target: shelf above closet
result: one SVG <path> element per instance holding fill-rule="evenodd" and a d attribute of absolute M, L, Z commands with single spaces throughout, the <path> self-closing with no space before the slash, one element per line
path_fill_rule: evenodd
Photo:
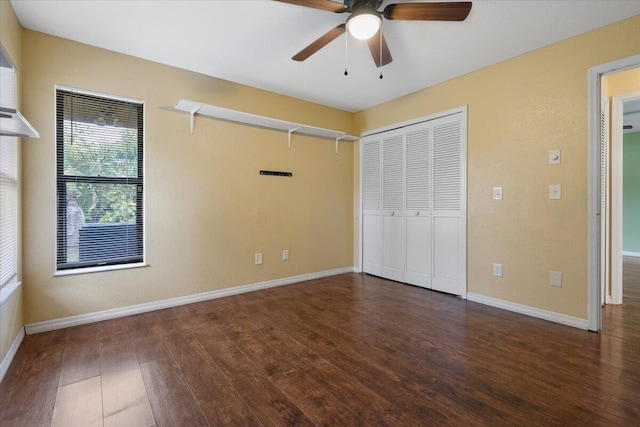
<path fill-rule="evenodd" d="M 345 141 L 355 141 L 360 138 L 348 135 L 344 132 L 295 123 L 271 118 L 238 111 L 217 106 L 188 100 L 180 100 L 174 108 L 179 111 L 183 111 L 190 114 L 191 133 L 193 134 L 194 130 L 194 117 L 196 114 L 248 125 L 288 132 L 288 137 L 289 149 L 291 146 L 291 134 L 296 133 L 335 140 L 336 146 L 336 154 L 338 151 L 338 142 L 342 140 Z"/>

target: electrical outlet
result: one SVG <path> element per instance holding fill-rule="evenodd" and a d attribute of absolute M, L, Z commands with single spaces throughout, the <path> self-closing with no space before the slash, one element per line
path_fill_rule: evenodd
<path fill-rule="evenodd" d="M 560 200 L 561 198 L 561 185 L 559 184 L 554 184 L 549 186 L 549 198 L 553 200 Z"/>
<path fill-rule="evenodd" d="M 502 200 L 502 187 L 493 187 L 493 199 L 496 200 Z"/>
<path fill-rule="evenodd" d="M 255 264 L 257 265 L 261 265 L 262 263 L 262 253 L 256 253 L 255 256 Z"/>
<path fill-rule="evenodd" d="M 493 275 L 496 277 L 503 277 L 503 275 L 502 264 L 493 263 Z"/>
<path fill-rule="evenodd" d="M 282 257 L 283 261 L 285 261 L 289 259 L 289 251 L 287 250 L 283 250 Z"/>

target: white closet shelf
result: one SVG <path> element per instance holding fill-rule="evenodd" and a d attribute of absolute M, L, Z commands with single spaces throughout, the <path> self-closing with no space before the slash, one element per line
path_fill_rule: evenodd
<path fill-rule="evenodd" d="M 191 132 L 193 135 L 194 129 L 194 115 L 201 115 L 243 124 L 284 131 L 288 132 L 289 138 L 289 148 L 291 145 L 291 133 L 297 133 L 331 139 L 335 140 L 337 149 L 338 141 L 355 141 L 360 138 L 348 135 L 344 132 L 295 123 L 247 113 L 212 105 L 189 100 L 180 100 L 174 108 L 179 111 L 189 112 L 190 116 Z"/>

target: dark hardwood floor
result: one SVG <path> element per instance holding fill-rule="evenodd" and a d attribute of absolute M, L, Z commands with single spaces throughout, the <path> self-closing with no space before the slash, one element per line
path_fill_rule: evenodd
<path fill-rule="evenodd" d="M 613 336 L 640 341 L 640 258 L 634 257 L 623 257 L 623 305 L 606 305 L 603 311 L 603 325 L 602 332 Z"/>
<path fill-rule="evenodd" d="M 383 425 L 397 426 L 466 425 L 490 426 L 561 425 L 638 425 L 640 418 L 640 340 L 620 334 L 591 333 L 462 300 L 450 296 L 365 275 L 347 274 L 26 337 L 0 388 L 0 426 L 215 426 L 258 426 Z"/>

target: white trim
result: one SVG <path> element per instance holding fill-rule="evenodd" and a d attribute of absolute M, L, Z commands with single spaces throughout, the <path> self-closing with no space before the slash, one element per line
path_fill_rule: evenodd
<path fill-rule="evenodd" d="M 506 301 L 472 293 L 467 293 L 467 300 L 478 303 L 502 309 L 561 324 L 585 330 L 588 330 L 588 320 L 550 311 Z"/>
<path fill-rule="evenodd" d="M 612 209 L 610 234 L 611 248 L 611 288 L 612 304 L 623 304 L 623 298 L 623 216 L 623 124 L 624 102 L 640 99 L 640 91 L 633 91 L 612 97 L 611 107 L 612 111 L 611 120 L 611 140 L 610 144 L 612 156 L 611 161 L 611 193 Z"/>
<path fill-rule="evenodd" d="M 1 383 L 13 360 L 23 340 L 25 335 L 25 331 L 24 327 L 20 328 L 7 353 L 3 359 L 0 363 L 0 383 Z"/>
<path fill-rule="evenodd" d="M 127 269 L 147 267 L 148 265 L 142 261 L 141 263 L 121 264 L 105 266 L 90 267 L 84 268 L 79 268 L 64 270 L 59 270 L 54 273 L 54 277 L 65 276 L 90 273 L 111 271 Z"/>
<path fill-rule="evenodd" d="M 21 287 L 21 282 L 12 282 L 5 285 L 5 286 L 0 289 L 0 306 L 8 299 L 9 299 L 14 292 Z"/>
<path fill-rule="evenodd" d="M 640 257 L 640 252 L 623 251 L 622 254 L 623 256 L 636 257 Z"/>
<path fill-rule="evenodd" d="M 117 95 L 96 91 L 83 89 L 69 86 L 55 84 L 54 87 L 54 93 L 58 90 L 63 90 L 85 95 L 101 97 L 116 100 L 133 103 L 140 104 L 144 106 L 145 102 L 144 100 L 128 97 Z"/>
<path fill-rule="evenodd" d="M 397 129 L 428 121 L 437 119 L 464 112 L 466 116 L 467 105 L 463 105 L 452 109 L 439 112 L 398 123 L 374 129 L 361 132 L 360 137 L 361 138 L 379 133 Z"/>
<path fill-rule="evenodd" d="M 143 150 L 143 186 L 147 179 L 146 156 L 146 136 L 147 130 L 146 105 L 144 100 L 96 91 L 83 89 L 64 85 L 55 84 L 53 94 L 53 105 L 54 111 L 57 111 L 57 91 L 59 90 L 92 96 L 94 96 L 142 105 L 143 111 L 143 134 L 142 138 Z M 147 246 L 146 242 L 147 238 L 146 204 L 147 200 L 146 195 L 148 191 L 143 191 L 142 199 L 143 213 L 143 237 L 142 241 L 143 249 L 143 261 L 140 263 L 93 267 L 63 270 L 57 270 L 57 257 L 54 257 L 54 277 L 61 276 L 117 270 L 131 268 L 135 268 L 146 267 Z M 54 169 L 53 191 L 57 193 L 57 171 Z M 57 158 L 57 140 L 52 145 L 54 158 Z M 58 243 L 57 232 L 57 226 L 54 230 L 53 238 L 56 245 L 56 252 Z M 55 130 L 57 126 L 55 114 L 52 121 Z"/>
<path fill-rule="evenodd" d="M 273 280 L 258 283 L 195 294 L 163 300 L 129 306 L 45 321 L 24 325 L 27 335 L 107 320 L 137 314 L 193 303 L 276 287 L 336 275 L 355 272 L 357 267 L 347 267 Z"/>
<path fill-rule="evenodd" d="M 588 178 L 588 272 L 588 329 L 594 331 L 600 331 L 602 326 L 600 292 L 600 229 L 600 184 L 600 164 L 599 160 L 600 146 L 600 113 L 601 79 L 602 75 L 637 67 L 640 63 L 640 54 L 593 67 L 588 70 Z"/>

